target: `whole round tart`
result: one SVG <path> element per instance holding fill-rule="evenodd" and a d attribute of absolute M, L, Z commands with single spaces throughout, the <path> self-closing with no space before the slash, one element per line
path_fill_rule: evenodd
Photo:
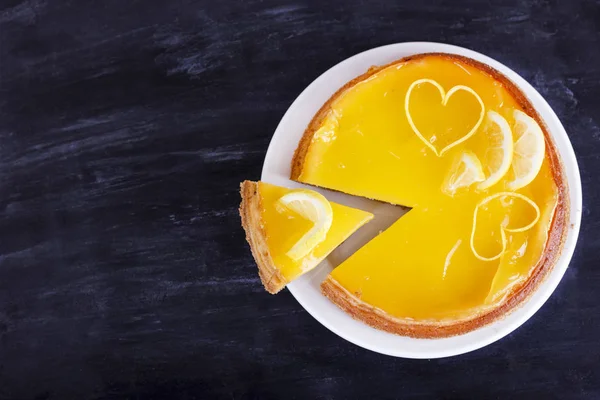
<path fill-rule="evenodd" d="M 542 120 L 524 94 L 509 79 L 490 67 L 469 58 L 451 54 L 431 53 L 410 56 L 381 67 L 375 67 L 340 88 L 317 112 L 305 132 L 291 161 L 291 180 L 410 208 L 409 212 L 334 269 L 322 284 L 322 292 L 345 312 L 375 328 L 402 335 L 420 338 L 446 337 L 471 331 L 509 313 L 530 295 L 553 267 L 562 249 L 569 219 L 568 188 L 557 149 Z"/>
<path fill-rule="evenodd" d="M 311 83 L 287 110 L 275 132 L 266 154 L 260 182 L 242 182 L 240 215 L 264 287 L 273 294 L 286 287 L 306 310 L 332 332 L 359 346 L 388 355 L 412 358 L 446 357 L 472 351 L 500 339 L 527 321 L 548 299 L 566 271 L 576 245 L 582 213 L 581 181 L 573 148 L 562 124 L 543 97 L 525 80 L 500 62 L 468 49 L 440 43 L 414 42 L 393 44 L 365 51 L 337 64 Z"/>

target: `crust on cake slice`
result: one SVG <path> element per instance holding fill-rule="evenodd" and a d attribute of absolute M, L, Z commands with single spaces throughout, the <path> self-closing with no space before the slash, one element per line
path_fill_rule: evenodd
<path fill-rule="evenodd" d="M 341 309 L 353 317 L 375 328 L 399 335 L 420 338 L 439 338 L 463 334 L 502 318 L 519 306 L 537 289 L 552 269 L 561 253 L 566 237 L 569 217 L 568 188 L 561 161 L 554 143 L 545 124 L 529 100 L 513 82 L 498 71 L 487 65 L 469 58 L 452 54 L 440 53 L 424 53 L 403 58 L 386 65 L 372 67 L 365 73 L 350 81 L 342 87 L 323 105 L 310 122 L 297 147 L 291 162 L 291 179 L 297 181 L 302 173 L 306 157 L 315 132 L 319 129 L 323 121 L 327 116 L 331 106 L 344 92 L 382 70 L 394 65 L 431 56 L 438 56 L 468 64 L 489 74 L 507 89 L 527 114 L 534 118 L 542 129 L 546 140 L 546 153 L 549 158 L 551 169 L 558 191 L 557 203 L 549 230 L 544 252 L 524 283 L 511 288 L 501 302 L 475 310 L 465 318 L 440 321 L 429 320 L 425 321 L 406 318 L 397 318 L 380 309 L 368 304 L 360 299 L 360 293 L 352 294 L 330 275 L 326 279 L 321 285 L 321 292 Z"/>
<path fill-rule="evenodd" d="M 258 183 L 251 181 L 245 181 L 240 184 L 240 192 L 242 200 L 239 210 L 242 224 L 246 234 L 246 239 L 250 246 L 252 254 L 258 267 L 259 276 L 266 290 L 272 294 L 276 294 L 286 286 L 287 282 L 283 275 L 275 265 L 269 251 L 266 241 L 266 234 L 261 219 L 261 200 L 258 190 Z"/>

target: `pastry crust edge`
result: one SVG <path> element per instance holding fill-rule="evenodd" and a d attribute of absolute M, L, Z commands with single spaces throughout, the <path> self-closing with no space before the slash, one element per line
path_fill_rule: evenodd
<path fill-rule="evenodd" d="M 255 182 L 246 180 L 240 184 L 240 193 L 242 200 L 239 209 L 242 225 L 246 234 L 246 239 L 251 249 L 252 254 L 257 265 L 259 276 L 268 293 L 275 294 L 282 290 L 288 283 L 280 271 L 275 265 L 269 251 L 266 240 L 266 233 L 261 218 L 261 199 L 259 193 L 258 182 Z"/>

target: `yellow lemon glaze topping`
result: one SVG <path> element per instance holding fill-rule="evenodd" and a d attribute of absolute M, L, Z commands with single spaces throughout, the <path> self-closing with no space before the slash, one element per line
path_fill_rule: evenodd
<path fill-rule="evenodd" d="M 314 267 L 351 234 L 367 222 L 372 219 L 372 214 L 361 210 L 355 209 L 327 201 L 322 195 L 312 190 L 300 189 L 295 190 L 259 182 L 259 190 L 263 228 L 266 234 L 267 247 L 275 265 L 280 271 L 288 282 Z M 322 235 L 314 230 L 321 221 L 325 221 L 326 229 L 321 227 Z"/>
<path fill-rule="evenodd" d="M 347 89 L 332 101 L 325 117 L 315 131 L 306 153 L 298 181 L 412 208 L 409 212 L 332 272 L 332 277 L 351 293 L 358 294 L 361 300 L 396 317 L 420 320 L 442 320 L 463 318 L 500 302 L 511 288 L 527 279 L 543 253 L 558 197 L 558 192 L 538 124 L 524 113 L 519 103 L 503 85 L 486 72 L 464 62 L 442 56 L 431 55 L 389 66 Z"/>

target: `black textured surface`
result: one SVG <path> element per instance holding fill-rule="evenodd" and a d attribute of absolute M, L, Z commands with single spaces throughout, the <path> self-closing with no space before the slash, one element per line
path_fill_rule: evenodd
<path fill-rule="evenodd" d="M 505 1 L 501 6 L 479 1 L 388 2 L 378 1 L 302 1 L 285 4 L 273 1 L 218 2 L 133 0 L 80 1 L 8 0 L 0 1 L 0 399 L 299 398 L 535 398 L 600 398 L 600 275 L 598 230 L 600 226 L 600 3 L 596 1 Z M 477 352 L 450 359 L 422 361 L 396 359 L 366 351 L 335 336 L 307 314 L 286 290 L 274 298 L 262 289 L 237 216 L 239 181 L 258 178 L 268 142 L 281 116 L 301 90 L 327 68 L 356 53 L 379 45 L 412 40 L 440 41 L 464 46 L 490 55 L 520 73 L 542 93 L 563 121 L 578 155 L 584 187 L 584 219 L 579 243 L 570 267 L 555 294 L 532 319 L 510 336 Z"/>

